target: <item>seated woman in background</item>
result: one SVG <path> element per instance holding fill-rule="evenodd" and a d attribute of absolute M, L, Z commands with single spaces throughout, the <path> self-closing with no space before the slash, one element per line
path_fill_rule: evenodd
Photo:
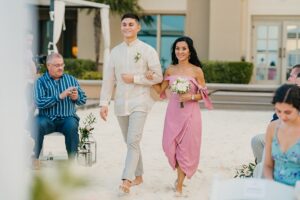
<path fill-rule="evenodd" d="M 277 89 L 273 98 L 272 103 L 275 107 L 275 111 L 279 118 L 279 119 L 270 123 L 267 129 L 265 154 L 264 175 L 265 178 L 270 179 L 289 185 L 294 186 L 296 181 L 300 180 L 300 114 L 299 116 L 300 108 L 300 90 L 298 86 L 294 85 L 284 84 Z"/>

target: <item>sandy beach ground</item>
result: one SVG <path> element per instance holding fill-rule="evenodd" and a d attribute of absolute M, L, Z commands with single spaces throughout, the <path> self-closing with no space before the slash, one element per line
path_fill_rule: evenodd
<path fill-rule="evenodd" d="M 94 199 L 109 200 L 120 199 L 167 200 L 175 199 L 173 188 L 173 184 L 176 178 L 176 172 L 171 169 L 163 152 L 161 143 L 164 118 L 167 102 L 160 102 L 155 104 L 147 119 L 142 140 L 141 147 L 143 155 L 144 169 L 144 183 L 136 187 L 132 187 L 130 195 L 120 197 L 118 194 L 118 186 L 121 182 L 120 177 L 123 169 L 126 151 L 126 147 L 123 141 L 116 117 L 113 112 L 113 105 L 110 106 L 110 111 L 107 123 L 99 119 L 99 108 L 96 108 L 77 111 L 82 120 L 91 112 L 97 117 L 97 122 L 95 126 L 94 135 L 98 145 L 98 161 L 93 167 L 81 167 L 82 171 L 92 180 L 91 185 L 82 192 L 84 199 Z M 197 171 L 191 179 L 186 181 L 187 187 L 184 188 L 184 195 L 183 199 L 199 200 L 205 200 L 209 198 L 213 178 L 215 175 L 225 178 L 232 178 L 235 173 L 235 169 L 241 165 L 254 161 L 250 144 L 251 137 L 258 133 L 264 133 L 273 113 L 272 111 L 251 111 L 229 110 L 210 110 L 202 109 L 202 115 L 203 125 L 200 163 Z"/>

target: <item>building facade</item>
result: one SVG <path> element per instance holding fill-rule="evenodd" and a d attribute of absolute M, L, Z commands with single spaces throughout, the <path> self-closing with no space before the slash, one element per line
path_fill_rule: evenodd
<path fill-rule="evenodd" d="M 290 68 L 294 65 L 300 63 L 300 0 L 225 0 L 201 0 L 140 0 L 139 3 L 144 10 L 146 15 L 151 17 L 153 21 L 150 25 L 142 24 L 142 30 L 139 34 L 139 38 L 153 46 L 159 54 L 163 67 L 166 68 L 170 63 L 170 51 L 171 45 L 176 38 L 182 35 L 190 36 L 193 40 L 198 53 L 201 60 L 211 60 L 238 61 L 245 60 L 254 64 L 254 69 L 251 84 L 280 84 L 285 82 L 288 76 Z M 95 59 L 94 47 L 93 14 L 88 14 L 88 9 L 71 8 L 67 8 L 66 13 L 66 28 L 73 31 L 66 31 L 62 36 L 60 49 L 65 56 L 91 59 Z M 120 31 L 120 16 L 111 15 L 110 19 L 111 41 L 111 48 L 123 40 Z M 41 24 L 46 23 L 40 21 L 40 35 L 44 31 Z M 40 53 L 42 53 L 44 47 L 40 47 Z M 40 20 L 45 19 L 40 17 Z"/>

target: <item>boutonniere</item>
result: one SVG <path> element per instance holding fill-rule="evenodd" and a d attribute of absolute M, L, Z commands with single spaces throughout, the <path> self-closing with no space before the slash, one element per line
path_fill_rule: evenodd
<path fill-rule="evenodd" d="M 141 53 L 137 52 L 134 58 L 136 64 L 138 62 L 141 57 Z"/>

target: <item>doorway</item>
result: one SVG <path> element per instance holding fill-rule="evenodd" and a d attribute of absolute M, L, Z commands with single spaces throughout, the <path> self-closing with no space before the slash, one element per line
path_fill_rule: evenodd
<path fill-rule="evenodd" d="M 272 20 L 253 20 L 252 31 L 253 40 L 252 43 L 253 48 L 252 59 L 254 66 L 254 71 L 255 83 L 260 84 L 273 84 L 278 85 L 286 82 L 291 68 L 296 64 L 300 64 L 300 19 L 296 21 L 294 20 Z"/>

